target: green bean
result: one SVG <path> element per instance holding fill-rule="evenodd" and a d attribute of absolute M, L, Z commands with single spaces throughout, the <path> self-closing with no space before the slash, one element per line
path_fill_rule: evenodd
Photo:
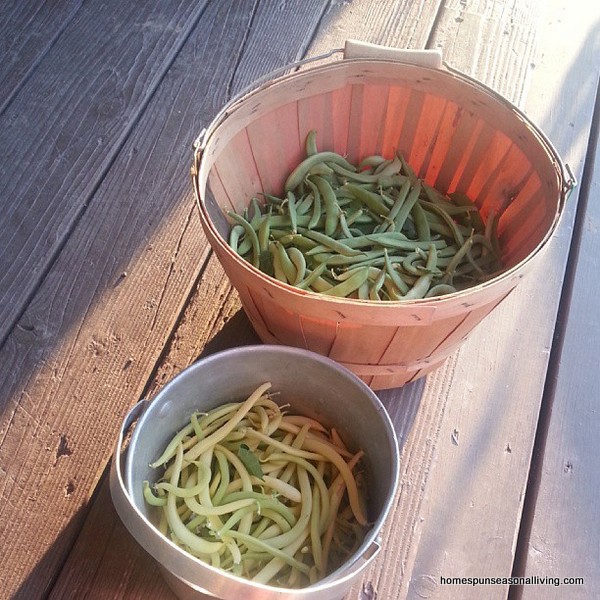
<path fill-rule="evenodd" d="M 311 168 L 321 163 L 327 163 L 331 166 L 335 164 L 340 165 L 352 171 L 354 168 L 349 162 L 340 155 L 334 152 L 324 151 L 326 152 L 318 152 L 307 157 L 291 172 L 286 181 L 284 186 L 285 192 L 295 189 L 304 179 Z"/>
<path fill-rule="evenodd" d="M 287 561 L 282 557 L 275 556 L 265 567 L 253 577 L 253 581 L 260 583 L 268 583 L 271 579 L 275 577 Z M 286 556 L 294 556 L 299 549 L 301 548 L 309 534 L 308 528 L 307 527 L 304 533 L 282 550 Z M 292 567 L 291 572 L 296 574 L 300 572 L 300 569 L 296 569 Z M 297 579 L 293 579 L 292 584 Z"/>
<path fill-rule="evenodd" d="M 288 283 L 288 280 L 284 271 L 283 267 L 281 263 L 278 247 L 283 247 L 279 242 L 278 246 L 276 242 L 269 242 L 269 252 L 271 257 L 273 269 L 273 276 L 280 281 L 284 283 Z"/>
<path fill-rule="evenodd" d="M 273 205 L 280 206 L 284 204 L 285 200 L 285 199 L 279 197 L 271 194 L 265 193 L 261 194 L 264 196 L 266 200 L 268 200 L 271 205 Z"/>
<path fill-rule="evenodd" d="M 427 255 L 417 249 L 416 251 L 406 256 L 402 262 L 402 266 L 407 273 L 417 276 L 417 277 L 429 272 L 424 263 L 427 261 Z M 437 270 L 432 273 L 437 275 L 441 275 L 441 271 Z M 415 264 L 420 262 L 423 264 Z"/>
<path fill-rule="evenodd" d="M 292 246 L 286 250 L 287 254 L 295 269 L 295 278 L 291 283 L 296 286 L 302 281 L 305 275 L 306 271 L 306 260 L 303 253 L 296 247 Z"/>
<path fill-rule="evenodd" d="M 418 179 L 414 171 L 406 161 L 403 155 L 399 152 L 397 152 L 396 155 L 400 160 L 402 165 L 402 169 L 405 175 L 409 178 L 413 185 L 417 183 Z"/>
<path fill-rule="evenodd" d="M 330 166 L 334 172 L 348 180 L 361 183 L 376 183 L 380 180 L 378 175 L 372 175 L 360 172 L 356 172 L 353 168 L 348 168 L 338 164 L 332 163 Z"/>
<path fill-rule="evenodd" d="M 294 264 L 288 255 L 283 245 L 279 242 L 272 242 L 275 246 L 277 252 L 279 263 L 287 280 L 287 282 L 292 283 L 296 280 L 297 274 L 296 268 Z"/>
<path fill-rule="evenodd" d="M 252 216 L 249 222 L 255 230 L 258 228 L 262 215 L 261 205 L 259 200 L 254 196 L 251 200 Z"/>
<path fill-rule="evenodd" d="M 163 497 L 154 495 L 148 481 L 143 481 L 143 493 L 145 501 L 149 504 L 153 506 L 166 506 L 167 502 L 166 496 Z"/>
<path fill-rule="evenodd" d="M 339 230 L 346 238 L 350 238 L 354 237 L 348 226 L 345 214 L 341 209 L 339 215 Z"/>
<path fill-rule="evenodd" d="M 462 192 L 455 191 L 455 192 L 448 194 L 449 198 L 456 204 L 461 207 L 465 207 L 469 209 L 469 214 L 473 228 L 477 231 L 484 231 L 485 226 L 476 205 Z"/>
<path fill-rule="evenodd" d="M 235 428 L 235 427 L 264 393 L 271 387 L 271 383 L 268 382 L 263 384 L 252 393 L 249 397 L 239 408 L 229 421 L 219 429 L 199 442 L 192 448 L 186 452 L 185 460 L 189 462 L 196 459 L 208 448 L 216 444 Z"/>
<path fill-rule="evenodd" d="M 430 203 L 429 208 L 436 214 L 441 217 L 446 224 L 450 231 L 452 236 L 458 245 L 461 246 L 464 242 L 464 238 L 460 231 L 458 227 L 446 210 L 440 206 L 434 203 Z M 425 187 L 426 191 L 429 189 Z"/>
<path fill-rule="evenodd" d="M 165 492 L 174 494 L 179 497 L 184 498 L 188 498 L 199 495 L 202 489 L 207 486 L 210 478 L 210 469 L 199 463 L 198 467 L 201 472 L 202 470 L 202 478 L 198 480 L 197 484 L 191 487 L 182 488 L 175 486 L 168 482 L 161 482 L 156 484 L 156 489 L 165 491 Z"/>
<path fill-rule="evenodd" d="M 307 438 L 303 447 L 310 451 L 319 453 L 335 465 L 345 484 L 347 490 L 350 507 L 357 522 L 361 525 L 367 525 L 368 521 L 361 505 L 360 498 L 356 481 L 350 469 L 339 453 L 333 450 L 326 444 L 316 439 L 311 438 Z"/>
<path fill-rule="evenodd" d="M 225 455 L 221 452 L 215 451 L 214 455 L 217 462 L 218 472 L 220 475 L 220 482 L 213 496 L 212 500 L 214 505 L 220 505 L 230 482 L 230 473 L 228 463 Z"/>
<path fill-rule="evenodd" d="M 155 468 L 166 463 L 168 461 L 176 454 L 178 447 L 186 437 L 193 433 L 194 429 L 193 425 L 190 423 L 180 430 L 170 442 L 161 455 L 155 462 L 150 464 L 150 468 Z"/>
<path fill-rule="evenodd" d="M 429 289 L 433 278 L 433 272 L 436 266 L 437 254 L 434 246 L 431 245 L 428 255 L 427 263 L 425 268 L 427 272 L 420 276 L 409 291 L 404 296 L 404 300 L 423 298 Z"/>
<path fill-rule="evenodd" d="M 418 198 L 422 187 L 418 181 L 411 190 L 406 199 L 401 205 L 396 216 L 393 217 L 393 221 L 396 230 L 401 231 L 407 218 Z"/>
<path fill-rule="evenodd" d="M 413 206 L 411 211 L 417 234 L 417 239 L 425 241 L 431 241 L 431 230 L 425 212 L 422 207 L 420 201 L 417 201 Z"/>
<path fill-rule="evenodd" d="M 308 268 L 306 271 L 307 275 L 297 285 L 298 288 L 303 289 L 307 289 L 311 287 L 325 270 L 327 265 L 323 263 L 314 268 L 311 272 Z"/>
<path fill-rule="evenodd" d="M 402 227 L 396 227 L 395 220 L 407 197 L 411 188 L 411 183 L 407 180 L 400 188 L 386 219 L 382 225 L 383 229 L 381 231 L 388 229 L 390 225 L 394 225 L 396 231 L 400 231 Z"/>
<path fill-rule="evenodd" d="M 389 255 L 386 250 L 384 254 L 384 262 L 386 270 L 395 286 L 400 294 L 402 295 L 406 294 L 409 290 L 408 286 L 402 279 L 394 268 L 390 259 Z"/>
<path fill-rule="evenodd" d="M 379 195 L 364 189 L 352 183 L 346 183 L 343 187 L 353 195 L 358 200 L 370 209 L 375 214 L 379 216 L 386 216 L 389 214 L 389 210 Z"/>
<path fill-rule="evenodd" d="M 296 199 L 294 194 L 291 190 L 287 190 L 287 194 L 288 212 L 290 220 L 290 224 L 292 229 L 292 233 L 297 233 L 297 220 L 296 203 Z"/>
<path fill-rule="evenodd" d="M 424 297 L 426 298 L 438 296 L 456 292 L 457 290 L 456 288 L 450 285 L 446 284 L 438 284 L 431 287 Z"/>
<path fill-rule="evenodd" d="M 259 266 L 259 256 L 260 252 L 258 238 L 254 229 L 250 223 L 245 219 L 241 216 L 233 212 L 229 211 L 227 213 L 231 218 L 242 226 L 251 241 L 252 247 L 252 263 L 257 269 Z"/>
<path fill-rule="evenodd" d="M 358 256 L 362 254 L 359 250 L 355 249 L 344 243 L 334 239 L 327 235 L 316 231 L 312 231 L 304 228 L 299 228 L 299 232 L 305 236 L 345 256 Z"/>
<path fill-rule="evenodd" d="M 376 250 L 366 251 L 354 256 L 346 256 L 339 254 L 335 255 L 331 255 L 325 258 L 323 264 L 330 266 L 337 266 L 353 264 L 358 265 L 368 261 L 371 259 L 385 256 L 383 248 L 382 250 Z"/>
<path fill-rule="evenodd" d="M 369 298 L 372 300 L 379 300 L 379 292 L 384 284 L 386 272 L 384 269 L 381 269 L 375 281 L 371 287 L 369 291 Z"/>
<path fill-rule="evenodd" d="M 269 546 L 276 548 L 282 548 L 292 543 L 294 539 L 298 537 L 310 522 L 310 516 L 312 508 L 312 491 L 309 478 L 307 472 L 303 468 L 299 467 L 297 469 L 298 480 L 300 485 L 301 503 L 301 512 L 296 522 L 289 531 L 268 539 Z"/>
<path fill-rule="evenodd" d="M 472 236 L 465 241 L 456 253 L 448 265 L 441 280 L 442 283 L 447 284 L 452 284 L 456 268 L 457 268 L 461 261 L 465 256 L 470 249 L 473 243 L 473 239 Z"/>
<path fill-rule="evenodd" d="M 261 508 L 265 507 L 275 511 L 279 514 L 292 526 L 296 523 L 296 518 L 290 508 L 274 497 L 258 492 L 252 490 L 246 491 L 242 490 L 228 493 L 223 499 L 223 504 L 230 504 L 242 500 L 247 500 L 249 499 L 259 503 Z"/>
<path fill-rule="evenodd" d="M 210 411 L 201 418 L 193 412 L 193 421 L 175 436 L 178 442 L 173 463 L 168 467 L 169 480 L 162 479 L 156 484 L 159 494 L 167 494 L 166 504 L 161 496 L 155 496 L 148 483 L 143 485 L 147 501 L 161 506 L 162 530 L 195 556 L 238 574 L 268 583 L 286 564 L 294 568 L 303 565 L 303 577 L 316 581 L 327 574 L 323 566 L 329 561 L 321 540 L 330 530 L 332 508 L 329 481 L 335 481 L 340 469 L 351 469 L 343 458 L 352 456 L 334 430 L 327 430 L 316 420 L 298 416 L 285 417 L 277 404 L 263 394 L 269 387 L 265 383 L 242 403 L 231 403 Z M 230 439 L 242 439 L 248 452 L 253 452 L 264 466 L 261 476 L 249 471 L 232 449 L 225 446 Z M 348 502 L 361 518 L 361 500 L 353 497 L 359 490 L 352 487 L 353 474 L 349 471 L 341 473 L 348 490 Z M 293 557 L 302 546 L 313 554 L 308 564 Z M 339 551 L 353 553 L 358 546 L 352 542 L 345 547 L 339 543 Z M 349 528 L 342 519 L 336 527 Z M 300 586 L 302 578 L 298 575 L 292 578 Z M 362 524 L 355 535 L 363 537 Z M 183 444 L 192 444 L 184 452 Z M 231 422 L 236 426 L 227 433 Z M 350 466 L 356 461 L 349 457 Z"/>
<path fill-rule="evenodd" d="M 325 177 L 329 177 L 333 175 L 334 171 L 328 166 L 324 163 L 319 163 L 309 169 L 305 179 L 298 185 L 300 186 L 306 182 L 308 177 L 312 176 L 317 175 Z"/>
<path fill-rule="evenodd" d="M 380 155 L 371 155 L 364 158 L 359 164 L 360 171 L 366 167 L 376 167 L 382 164 L 382 163 L 386 163 L 390 162 Z"/>
<path fill-rule="evenodd" d="M 307 193 L 303 197 L 299 199 L 296 209 L 298 216 L 302 216 L 306 214 L 312 207 L 314 199 L 313 193 Z"/>
<path fill-rule="evenodd" d="M 214 552 L 218 552 L 223 546 L 222 542 L 216 542 L 208 541 L 194 534 L 187 529 L 177 513 L 176 500 L 177 497 L 172 493 L 168 493 L 167 500 L 166 512 L 168 524 L 171 529 L 178 539 L 192 549 L 202 554 L 210 554 Z M 183 462 L 183 451 L 180 444 L 178 448 L 175 461 L 175 466 L 170 483 L 176 487 Z"/>
<path fill-rule="evenodd" d="M 290 530 L 295 521 L 295 517 L 292 513 L 293 521 L 286 520 L 286 518 L 276 510 L 268 507 L 270 502 L 279 502 L 275 499 L 270 500 L 268 499 L 263 501 L 260 509 L 260 513 L 265 519 L 266 526 L 261 526 L 261 528 L 253 531 L 253 535 L 260 538 L 265 539 L 273 535 L 269 529 L 270 524 L 277 526 L 279 532 L 285 532 Z M 280 505 L 286 507 L 281 502 Z"/>
<path fill-rule="evenodd" d="M 329 496 L 327 492 L 327 487 L 323 478 L 312 463 L 300 457 L 290 455 L 286 453 L 279 453 L 275 452 L 269 459 L 274 461 L 278 460 L 285 461 L 301 466 L 305 471 L 311 475 L 315 484 L 320 491 L 321 495 L 321 510 L 323 517 L 321 525 L 323 528 L 324 524 L 325 518 L 329 513 Z"/>
<path fill-rule="evenodd" d="M 350 296 L 361 299 L 395 300 L 417 296 L 423 289 L 441 284 L 463 287 L 485 280 L 497 272 L 501 265 L 497 230 L 498 218 L 492 211 L 484 222 L 475 203 L 462 192 L 443 194 L 419 177 L 399 152 L 391 159 L 375 154 L 366 157 L 355 167 L 336 152 L 318 152 L 314 128 L 306 136 L 306 157 L 288 176 L 285 183 L 285 199 L 265 193 L 266 205 L 262 206 L 254 196 L 250 203 L 251 220 L 235 221 L 229 235 L 230 246 L 242 257 L 276 279 L 302 289 L 335 296 L 347 290 Z M 356 268 L 379 269 L 378 274 L 354 288 L 345 282 L 353 276 L 352 283 L 361 281 L 355 271 L 340 280 L 341 273 Z M 419 251 L 429 249 L 430 242 L 435 245 L 437 253 L 436 268 L 429 274 L 423 265 L 429 256 Z M 441 287 L 435 292 L 440 294 L 449 288 Z M 469 246 L 461 250 L 469 237 Z M 258 235 L 253 237 L 248 225 Z"/>
<path fill-rule="evenodd" d="M 377 170 L 377 174 L 381 177 L 382 176 L 388 176 L 400 174 L 403 167 L 402 163 L 399 157 L 396 155 L 388 164 L 384 165 L 379 165 L 380 168 Z"/>
<path fill-rule="evenodd" d="M 305 145 L 306 155 L 309 156 L 319 153 L 318 152 L 316 141 L 317 132 L 314 129 L 309 131 L 307 135 Z"/>
<path fill-rule="evenodd" d="M 293 245 L 297 247 L 303 251 L 308 251 L 318 245 L 315 241 L 304 236 L 300 234 L 292 234 L 286 233 L 283 235 L 279 235 L 279 233 L 272 230 L 271 235 L 285 246 Z"/>
<path fill-rule="evenodd" d="M 338 226 L 340 209 L 334 192 L 331 186 L 323 177 L 315 176 L 313 179 L 324 202 L 325 210 L 325 235 L 332 236 Z"/>
<path fill-rule="evenodd" d="M 499 246 L 497 230 L 498 225 L 499 217 L 496 211 L 492 210 L 489 214 L 485 225 L 484 232 L 485 237 L 488 241 L 492 248 L 492 251 L 496 258 L 499 259 L 501 255 L 501 251 Z"/>
<path fill-rule="evenodd" d="M 306 225 L 308 229 L 314 229 L 318 224 L 322 216 L 321 205 L 321 195 L 318 186 L 310 179 L 306 179 L 307 185 L 311 188 L 314 199 L 313 202 L 313 211 L 310 218 L 308 223 Z"/>
<path fill-rule="evenodd" d="M 229 239 L 229 245 L 237 252 L 239 252 L 238 248 L 239 244 L 239 239 L 245 232 L 244 228 L 240 225 L 236 225 L 231 228 Z"/>
<path fill-rule="evenodd" d="M 259 244 L 259 249 L 261 253 L 267 251 L 269 247 L 269 239 L 270 227 L 271 215 L 269 214 L 264 216 L 260 222 L 257 235 Z"/>

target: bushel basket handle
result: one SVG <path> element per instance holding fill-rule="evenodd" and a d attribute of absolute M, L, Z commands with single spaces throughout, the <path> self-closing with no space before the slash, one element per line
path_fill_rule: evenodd
<path fill-rule="evenodd" d="M 441 68 L 443 64 L 442 59 L 442 53 L 440 49 L 403 49 L 369 43 L 357 40 L 350 39 L 345 42 L 344 51 L 344 59 L 362 59 L 391 60 L 411 64 L 417 66 L 432 68 Z"/>
<path fill-rule="evenodd" d="M 273 70 L 259 78 L 236 94 L 226 103 L 212 121 L 210 125 L 202 130 L 194 142 L 193 146 L 196 158 L 192 173 L 193 178 L 197 173 L 197 168 L 201 154 L 213 130 L 227 115 L 231 111 L 231 107 L 244 98 L 247 94 L 271 83 L 274 78 L 290 70 L 314 63 L 320 62 L 337 54 L 342 54 L 344 59 L 361 59 L 392 60 L 424 67 L 435 68 L 442 68 L 442 54 L 440 49 L 425 50 L 409 49 L 402 49 L 378 45 L 357 40 L 350 39 L 345 42 L 344 48 L 333 49 L 326 53 L 298 60 Z"/>

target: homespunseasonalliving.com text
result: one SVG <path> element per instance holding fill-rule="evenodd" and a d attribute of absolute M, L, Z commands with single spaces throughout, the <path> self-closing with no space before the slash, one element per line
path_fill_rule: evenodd
<path fill-rule="evenodd" d="M 563 585 L 583 585 L 585 580 L 581 577 L 541 577 L 537 576 L 521 577 L 448 577 L 440 576 L 440 585 L 467 585 L 471 586 L 486 585 L 551 585 L 557 587 Z"/>

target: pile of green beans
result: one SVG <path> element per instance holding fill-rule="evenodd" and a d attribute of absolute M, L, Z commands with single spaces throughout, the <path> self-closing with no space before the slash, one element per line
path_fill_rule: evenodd
<path fill-rule="evenodd" d="M 228 210 L 232 225 L 229 235 L 229 245 L 255 267 L 287 284 L 326 295 L 359 299 L 396 301 L 434 297 L 458 291 L 485 281 L 496 275 L 501 269 L 501 252 L 497 234 L 498 215 L 491 211 L 484 223 L 476 205 L 462 193 L 443 194 L 418 177 L 399 152 L 391 160 L 378 155 L 367 156 L 356 167 L 336 152 L 317 150 L 316 133 L 313 129 L 306 138 L 306 157 L 287 177 L 283 198 L 265 192 L 263 201 L 255 197 L 241 215 Z"/>
<path fill-rule="evenodd" d="M 271 384 L 267 382 L 257 388 L 245 401 L 225 404 L 204 414 L 192 413 L 189 423 L 174 436 L 152 468 L 165 467 L 164 473 L 154 485 L 144 481 L 144 499 L 160 511 L 159 530 L 193 555 L 214 566 L 260 583 L 284 587 L 303 587 L 319 580 L 337 568 L 358 549 L 364 538 L 367 526 L 365 488 L 358 464 L 364 452 L 350 452 L 337 432 L 308 417 L 289 414 L 268 395 Z"/>

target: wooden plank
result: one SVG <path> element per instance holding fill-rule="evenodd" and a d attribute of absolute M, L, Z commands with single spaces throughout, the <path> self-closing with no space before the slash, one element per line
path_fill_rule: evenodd
<path fill-rule="evenodd" d="M 246 317 L 241 311 L 238 296 L 231 288 L 217 259 L 211 256 L 204 268 L 169 344 L 145 393 L 149 397 L 153 397 L 164 384 L 199 356 L 230 347 L 259 342 Z M 119 582 L 119 589 L 111 591 L 113 598 L 138 597 L 124 590 L 135 589 L 139 594 L 149 598 L 162 597 L 156 590 L 164 591 L 155 574 L 153 561 L 144 553 L 136 552 L 134 539 L 124 533 L 124 528 L 110 507 L 105 482 L 101 483 L 102 491 L 95 500 L 84 528 L 67 560 L 51 595 L 51 599 L 67 597 L 76 592 L 81 596 L 91 593 L 88 572 L 107 573 L 110 564 L 110 581 Z M 299 23 L 290 23 L 289 28 L 275 27 L 269 17 L 270 3 L 262 3 L 255 18 L 257 39 L 244 52 L 235 80 L 243 87 L 248 81 L 242 74 L 246 68 L 254 68 L 261 37 L 271 31 L 291 50 L 300 47 L 300 43 L 289 44 L 292 31 L 299 38 L 298 24 L 307 21 L 309 14 L 320 14 L 316 5 L 306 7 L 306 15 L 294 13 Z M 425 382 L 421 381 L 391 394 L 383 391 L 382 396 L 393 418 L 402 444 L 408 439 L 408 435 L 419 408 L 419 403 Z M 344 5 L 335 5 L 320 26 L 317 36 L 326 43 L 327 28 L 333 23 L 347 31 L 357 27 L 353 34 L 356 38 L 360 33 L 360 21 L 351 21 Z M 179 246 L 188 250 L 178 253 L 175 264 L 181 268 L 193 258 L 197 243 L 195 230 L 184 232 Z M 97 544 L 95 533 L 99 528 L 107 528 L 112 532 L 106 553 L 95 552 L 91 549 Z M 421 5 L 414 3 L 413 7 L 421 16 L 420 26 L 424 28 L 420 44 L 424 44 L 428 35 Z M 421 427 L 415 439 L 424 441 L 431 433 L 425 428 Z M 120 567 L 114 559 L 114 555 L 133 557 Z M 357 10 L 367 10 L 368 2 L 355 2 Z M 402 35 L 407 35 L 414 30 L 407 25 Z M 407 452 L 411 455 L 417 447 L 414 442 Z M 432 24 L 436 13 L 431 12 L 427 17 Z M 293 17 L 288 14 L 282 16 L 282 23 Z M 280 58 L 283 64 L 290 62 L 290 58 Z M 412 469 L 416 466 L 411 462 L 404 469 Z M 417 13 L 412 18 L 416 24 Z M 436 410 L 434 405 L 427 410 Z"/>
<path fill-rule="evenodd" d="M 576 230 L 581 236 L 570 259 L 568 269 L 575 276 L 563 302 L 559 323 L 561 342 L 551 360 L 553 368 L 542 414 L 547 428 L 536 450 L 532 485 L 528 489 L 525 517 L 532 515 L 531 523 L 524 523 L 525 535 L 520 536 L 525 564 L 519 564 L 516 574 L 524 577 L 553 578 L 549 584 L 524 586 L 514 597 L 525 600 L 584 599 L 600 597 L 600 498 L 600 460 L 598 450 L 598 432 L 600 428 L 600 414 L 598 410 L 598 385 L 596 379 L 600 339 L 600 320 L 597 309 L 597 299 L 600 294 L 600 283 L 595 275 L 600 248 L 600 207 L 596 200 L 600 193 L 600 152 L 598 148 L 598 131 L 596 127 L 596 139 L 592 140 L 591 155 L 581 190 L 585 206 L 580 206 Z M 583 584 L 569 583 L 569 578 L 583 578 Z"/>
<path fill-rule="evenodd" d="M 88 206 L 102 177 L 111 164 L 129 132 L 204 7 L 205 2 L 194 3 L 175 1 L 161 7 L 151 4 L 142 6 L 110 0 L 100 8 L 89 2 L 81 8 L 41 60 L 0 117 L 0 193 L 3 215 L 0 225 L 0 343 L 4 341 L 79 218 Z"/>
<path fill-rule="evenodd" d="M 191 290 L 199 277 L 207 287 L 204 301 L 214 322 L 220 321 L 219 289 L 230 289 L 222 275 L 210 278 L 205 264 L 209 252 L 196 215 L 189 178 L 192 141 L 234 90 L 232 80 L 237 69 L 245 69 L 245 51 L 275 43 L 281 46 L 283 59 L 288 63 L 311 36 L 325 2 L 318 0 L 278 11 L 280 3 L 268 1 L 255 5 L 241 0 L 235 3 L 210 3 L 118 155 L 71 236 L 1 351 L 0 377 L 2 381 L 0 427 L 0 498 L 0 530 L 4 531 L 1 561 L 14 567 L 1 575 L 3 593 L 16 598 L 38 598 L 46 595 L 84 520 L 89 500 L 112 451 L 118 427 L 128 407 L 140 398 Z M 195 335 L 206 343 L 214 329 L 200 318 Z M 273 58 L 264 54 L 262 66 L 265 71 L 274 67 Z M 11 507 L 23 505 L 28 509 L 15 514 Z"/>
<path fill-rule="evenodd" d="M 71 0 L 59 3 L 35 0 L 5 0 L 0 6 L 0 54 L 2 58 L 0 65 L 0 115 L 43 57 L 56 41 L 82 4 L 82 0 Z"/>
<path fill-rule="evenodd" d="M 411 505 L 405 508 L 402 493 L 396 518 L 412 533 L 409 541 L 389 539 L 384 548 L 385 557 L 402 556 L 406 559 L 377 565 L 370 585 L 381 597 L 418 599 L 425 598 L 506 598 L 508 585 L 479 587 L 441 585 L 440 577 L 510 577 L 540 402 L 567 255 L 576 198 L 574 194 L 559 232 L 535 269 L 508 299 L 475 330 L 465 345 L 446 364 L 443 369 L 429 376 L 415 427 L 427 427 L 431 437 L 421 442 L 420 450 L 434 456 L 409 477 Z M 503 95 L 519 104 L 545 130 L 576 173 L 580 174 L 593 106 L 593 95 L 598 75 L 597 53 L 586 50 L 582 40 L 593 32 L 595 9 L 569 11 L 565 2 L 468 2 L 447 2 L 431 43 L 443 47 L 445 59 L 498 89 Z M 521 52 L 496 52 L 496 44 L 486 43 L 492 37 L 501 45 L 506 37 L 518 36 Z M 565 43 L 553 51 L 559 31 L 579 30 L 582 36 Z M 402 569 L 403 581 L 390 583 L 394 569 Z M 439 410 L 428 413 L 422 409 L 437 401 Z M 574 60 L 580 61 L 580 69 L 570 69 Z"/>
<path fill-rule="evenodd" d="M 92 502 L 90 511 L 49 598 L 53 600 L 72 597 L 75 593 L 80 597 L 94 597 L 93 592 L 97 582 L 110 581 L 117 589 L 113 590 L 110 598 L 132 598 L 134 589 L 144 598 L 161 600 L 174 597 L 165 583 L 152 558 L 144 552 L 123 525 L 113 507 L 108 486 L 107 472 L 99 484 L 99 492 Z M 222 274 L 222 268 L 214 256 L 208 261 L 202 278 L 195 289 L 146 393 L 146 397 L 154 397 L 161 387 L 181 370 L 202 356 L 232 347 L 260 342 L 242 311 L 238 297 Z M 215 296 L 220 299 L 218 312 L 213 309 L 218 305 L 211 301 Z"/>
<path fill-rule="evenodd" d="M 355 0 L 351 2 L 334 2 L 329 12 L 325 15 L 320 28 L 311 44 L 308 54 L 312 56 L 322 54 L 336 48 L 342 48 L 348 38 L 398 48 L 425 48 L 427 44 L 439 7 L 443 4 L 442 0 L 389 0 L 377 2 L 366 0 Z"/>
<path fill-rule="evenodd" d="M 144 598 L 148 600 L 167 600 L 175 598 L 150 557 L 139 544 L 137 544 L 122 524 L 113 506 L 108 485 L 101 485 L 85 523 L 80 538 L 73 547 L 70 560 L 58 583 L 53 589 L 49 597 L 53 600 L 79 598 Z M 137 581 L 144 581 L 147 585 L 140 591 L 136 586 Z M 93 544 L 81 544 L 80 539 L 94 540 Z"/>

